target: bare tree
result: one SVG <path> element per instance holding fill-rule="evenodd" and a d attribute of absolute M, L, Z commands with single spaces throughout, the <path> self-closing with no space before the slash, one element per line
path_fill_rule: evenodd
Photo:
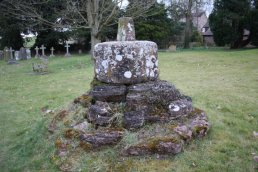
<path fill-rule="evenodd" d="M 118 17 L 119 12 L 126 0 L 25 0 L 3 0 L 0 4 L 1 9 L 4 9 L 6 13 L 19 19 L 23 18 L 27 20 L 33 21 L 34 24 L 42 23 L 49 26 L 56 28 L 67 28 L 71 29 L 80 28 L 86 28 L 91 29 L 91 48 L 93 49 L 94 45 L 100 42 L 100 33 L 103 29 L 105 27 L 111 24 L 114 20 L 116 21 Z M 130 8 L 134 9 L 133 17 L 144 15 L 148 10 L 155 2 L 155 0 L 146 0 L 142 1 L 134 1 L 130 4 Z M 61 5 L 58 6 L 50 12 L 55 13 L 55 20 L 49 20 L 49 18 L 37 7 L 47 6 L 51 8 L 50 2 L 60 2 Z"/>

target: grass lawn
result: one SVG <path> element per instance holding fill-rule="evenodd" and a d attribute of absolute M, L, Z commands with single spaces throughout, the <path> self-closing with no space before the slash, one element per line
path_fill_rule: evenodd
<path fill-rule="evenodd" d="M 159 57 L 160 78 L 171 82 L 185 94 L 192 97 L 195 106 L 206 111 L 212 126 L 207 137 L 202 140 L 195 141 L 185 148 L 184 152 L 168 159 L 156 159 L 155 156 L 149 157 L 140 157 L 121 159 L 109 149 L 104 149 L 99 153 L 94 151 L 90 157 L 85 152 L 85 157 L 80 166 L 82 171 L 177 171 L 231 171 L 235 172 L 250 171 L 257 171 L 258 165 L 253 159 L 252 153 L 258 154 L 258 139 L 253 137 L 253 131 L 258 131 L 258 49 L 234 51 L 218 50 L 183 51 L 174 53 L 160 52 Z M 54 150 L 54 142 L 50 142 L 47 127 L 52 115 L 45 115 L 41 112 L 41 108 L 57 109 L 67 104 L 90 88 L 90 83 L 93 77 L 93 67 L 89 56 L 74 56 L 70 58 L 58 57 L 49 60 L 49 66 L 50 73 L 46 75 L 33 75 L 31 64 L 35 59 L 27 61 L 20 61 L 18 65 L 7 65 L 1 60 L 0 65 L 0 164 L 0 171 L 58 171 L 57 167 L 51 162 L 50 157 Z"/>

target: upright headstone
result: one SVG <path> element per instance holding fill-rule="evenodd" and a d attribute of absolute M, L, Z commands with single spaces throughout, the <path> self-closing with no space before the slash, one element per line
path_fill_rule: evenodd
<path fill-rule="evenodd" d="M 0 60 L 3 60 L 4 56 L 4 53 L 1 49 L 0 51 Z"/>
<path fill-rule="evenodd" d="M 40 48 L 42 50 L 42 54 L 41 57 L 44 58 L 46 57 L 45 52 L 46 46 L 45 48 L 43 44 Z"/>
<path fill-rule="evenodd" d="M 8 47 L 5 47 L 4 50 L 4 60 L 7 61 L 10 59 L 10 55 Z"/>
<path fill-rule="evenodd" d="M 66 56 L 71 56 L 70 52 L 69 54 L 69 49 L 70 45 L 66 42 L 66 47 L 65 45 L 66 49 L 66 52 L 65 56 L 68 57 Z"/>
<path fill-rule="evenodd" d="M 39 58 L 40 57 L 39 53 L 39 49 L 38 46 L 36 46 L 35 51 L 36 51 L 35 58 Z"/>
<path fill-rule="evenodd" d="M 176 45 L 172 44 L 170 45 L 168 50 L 171 51 L 175 52 L 176 50 Z"/>
<path fill-rule="evenodd" d="M 26 48 L 27 59 L 31 59 L 31 50 L 28 48 Z"/>
<path fill-rule="evenodd" d="M 26 49 L 23 47 L 21 47 L 19 53 L 19 59 L 22 60 L 27 60 L 27 58 Z"/>
<path fill-rule="evenodd" d="M 11 46 L 9 50 L 10 54 L 10 59 L 14 59 L 13 52 L 16 51 L 12 49 L 12 48 Z"/>
<path fill-rule="evenodd" d="M 16 60 L 18 61 L 19 59 L 20 61 L 19 56 L 19 51 L 15 51 L 14 55 Z"/>
<path fill-rule="evenodd" d="M 50 58 L 51 57 L 55 57 L 54 53 L 54 49 L 55 50 L 52 46 L 50 50 L 51 50 Z"/>
<path fill-rule="evenodd" d="M 11 46 L 9 50 L 10 55 L 10 59 L 8 60 L 7 64 L 11 65 L 14 64 L 18 64 L 16 60 L 13 55 L 14 50 L 13 50 Z"/>
<path fill-rule="evenodd" d="M 82 50 L 80 48 L 78 51 L 78 54 L 82 54 Z"/>

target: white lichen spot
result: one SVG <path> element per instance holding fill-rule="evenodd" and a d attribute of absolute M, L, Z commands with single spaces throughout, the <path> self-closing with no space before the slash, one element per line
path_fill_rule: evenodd
<path fill-rule="evenodd" d="M 131 71 L 126 71 L 124 74 L 125 78 L 127 78 L 129 79 L 133 76 L 132 75 Z"/>
<path fill-rule="evenodd" d="M 143 56 L 143 48 L 141 48 L 139 52 L 139 56 Z"/>
<path fill-rule="evenodd" d="M 150 72 L 149 68 L 146 68 L 146 75 L 149 76 Z"/>
<path fill-rule="evenodd" d="M 155 67 L 154 66 L 154 63 L 152 61 L 152 57 L 148 57 L 150 56 L 146 57 L 146 67 L 151 68 Z"/>
<path fill-rule="evenodd" d="M 132 31 L 132 27 L 130 23 L 128 23 L 128 27 L 129 31 Z"/>
<path fill-rule="evenodd" d="M 120 55 L 116 55 L 116 60 L 118 61 L 122 61 L 123 57 Z"/>
<path fill-rule="evenodd" d="M 158 66 L 158 60 L 156 60 L 155 65 L 157 68 Z"/>
<path fill-rule="evenodd" d="M 180 109 L 181 108 L 177 105 L 175 105 L 171 103 L 169 106 L 169 109 L 175 112 L 178 112 Z"/>
<path fill-rule="evenodd" d="M 155 75 L 154 71 L 152 69 L 150 72 L 150 77 L 154 77 Z"/>
<path fill-rule="evenodd" d="M 101 64 L 105 70 L 108 68 L 108 60 L 103 60 Z"/>
<path fill-rule="evenodd" d="M 133 55 L 131 54 L 127 54 L 127 56 L 125 56 L 129 59 L 133 59 Z"/>
<path fill-rule="evenodd" d="M 95 70 L 96 74 L 99 74 L 99 69 L 96 68 Z"/>

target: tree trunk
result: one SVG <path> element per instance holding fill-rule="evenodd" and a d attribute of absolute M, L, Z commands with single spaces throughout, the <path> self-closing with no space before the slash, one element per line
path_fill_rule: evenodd
<path fill-rule="evenodd" d="M 192 0 L 189 0 L 188 2 L 188 6 L 186 14 L 186 20 L 185 33 L 184 44 L 184 48 L 186 49 L 190 48 L 191 31 L 193 29 L 191 28 L 192 22 L 192 16 L 191 12 L 192 6 Z"/>
<path fill-rule="evenodd" d="M 91 55 L 93 58 L 93 54 L 94 46 L 102 41 L 100 39 L 97 33 L 96 35 L 95 33 L 92 28 L 91 35 Z"/>

